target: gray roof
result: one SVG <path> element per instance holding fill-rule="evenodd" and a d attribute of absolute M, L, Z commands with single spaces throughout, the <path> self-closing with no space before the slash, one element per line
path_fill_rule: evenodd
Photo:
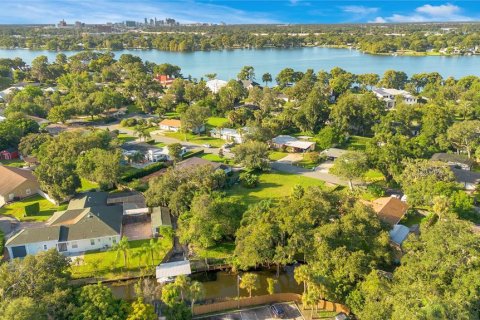
<path fill-rule="evenodd" d="M 438 161 L 463 164 L 470 166 L 474 165 L 474 161 L 463 155 L 450 153 L 435 153 L 431 158 L 431 160 Z"/>
<path fill-rule="evenodd" d="M 215 162 L 210 161 L 202 158 L 196 157 L 191 157 L 176 164 L 175 169 L 176 170 L 182 170 L 192 168 L 198 166 L 206 166 L 206 165 L 210 166 L 215 170 L 216 170 L 220 169 L 225 170 L 229 167 L 227 165 Z"/>
<path fill-rule="evenodd" d="M 397 224 L 398 225 L 394 225 L 393 229 L 389 232 L 391 240 L 396 243 L 396 244 L 401 245 L 407 237 L 410 232 L 409 228 L 403 225 Z"/>
<path fill-rule="evenodd" d="M 172 226 L 171 220 L 170 213 L 169 209 L 166 207 L 155 207 L 152 209 L 151 218 L 151 224 L 152 228 L 155 228 L 163 226 Z"/>
<path fill-rule="evenodd" d="M 108 192 L 87 192 L 85 193 L 79 194 L 73 198 L 70 202 L 68 206 L 68 210 L 79 209 L 97 206 L 103 206 L 107 204 Z"/>
<path fill-rule="evenodd" d="M 152 145 L 146 143 L 140 142 L 126 142 L 128 143 L 124 143 L 121 147 L 121 149 L 128 151 L 138 151 L 144 153 L 148 152 L 150 150 L 161 150 L 161 149 Z"/>
<path fill-rule="evenodd" d="M 451 168 L 451 169 L 454 174 L 456 181 L 465 184 L 465 183 L 472 184 L 478 184 L 480 181 L 480 173 L 472 171 L 453 168 Z"/>
<path fill-rule="evenodd" d="M 104 237 L 109 236 L 116 236 L 121 234 L 123 214 L 123 209 L 121 205 L 112 205 L 110 206 L 99 206 L 88 208 L 69 210 L 55 213 L 47 222 L 45 227 L 26 229 L 22 230 L 7 241 L 6 246 L 18 245 L 55 240 L 61 242 Z"/>

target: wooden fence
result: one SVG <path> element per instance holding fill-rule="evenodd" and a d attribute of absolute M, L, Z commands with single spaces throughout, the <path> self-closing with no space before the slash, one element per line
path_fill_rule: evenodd
<path fill-rule="evenodd" d="M 239 300 L 234 300 L 202 305 L 195 305 L 193 311 L 193 315 L 200 315 L 220 312 L 222 311 L 246 308 L 256 306 L 282 302 L 295 302 L 301 304 L 301 295 L 293 293 L 277 293 L 277 294 L 257 296 L 249 298 L 242 298 Z M 328 301 L 321 300 L 318 305 L 318 308 L 327 311 L 343 312 L 349 314 L 349 309 L 344 305 Z"/>

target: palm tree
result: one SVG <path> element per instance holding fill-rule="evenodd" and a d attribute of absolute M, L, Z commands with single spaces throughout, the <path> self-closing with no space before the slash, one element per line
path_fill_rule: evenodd
<path fill-rule="evenodd" d="M 129 245 L 128 238 L 124 236 L 123 236 L 119 242 L 115 245 L 112 248 L 112 250 L 117 252 L 117 260 L 120 255 L 123 255 L 125 268 L 127 265 L 128 252 L 130 247 Z"/>
<path fill-rule="evenodd" d="M 269 73 L 265 73 L 264 75 L 263 73 L 262 80 L 265 84 L 267 86 L 268 86 L 267 84 L 272 81 L 272 75 Z"/>
<path fill-rule="evenodd" d="M 152 265 L 154 265 L 155 264 L 154 259 L 154 253 L 160 250 L 161 246 L 161 243 L 157 240 L 159 239 L 150 239 L 149 243 L 147 244 L 145 244 L 147 248 L 147 251 L 150 253 Z"/>
<path fill-rule="evenodd" d="M 195 281 L 190 285 L 189 292 L 189 297 L 191 301 L 191 310 L 193 315 L 193 309 L 195 302 L 203 298 L 204 298 L 205 294 L 204 285 L 197 281 Z"/>
<path fill-rule="evenodd" d="M 175 283 L 174 281 L 175 286 L 179 289 L 181 296 L 181 300 L 184 301 L 185 297 L 185 293 L 186 293 L 189 287 L 190 283 L 190 279 L 184 275 L 180 275 L 175 278 Z"/>

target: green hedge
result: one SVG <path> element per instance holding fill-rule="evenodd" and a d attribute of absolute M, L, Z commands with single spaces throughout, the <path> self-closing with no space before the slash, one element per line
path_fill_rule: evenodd
<path fill-rule="evenodd" d="M 24 207 L 25 213 L 25 217 L 32 216 L 39 214 L 40 210 L 40 206 L 38 202 L 36 202 L 29 205 L 27 205 Z"/>
<path fill-rule="evenodd" d="M 135 172 L 133 172 L 122 177 L 123 182 L 131 182 L 132 180 L 144 177 L 150 174 L 160 170 L 164 168 L 166 168 L 166 164 L 163 162 L 157 162 L 147 166 L 139 171 Z"/>

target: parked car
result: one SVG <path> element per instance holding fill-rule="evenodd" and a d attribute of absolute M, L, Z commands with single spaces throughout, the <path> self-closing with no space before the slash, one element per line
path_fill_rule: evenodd
<path fill-rule="evenodd" d="M 206 148 L 210 148 L 213 147 L 209 144 L 202 144 L 202 147 Z"/>
<path fill-rule="evenodd" d="M 270 307 L 271 311 L 276 318 L 284 318 L 285 316 L 285 312 L 284 308 L 280 305 L 271 305 Z"/>

